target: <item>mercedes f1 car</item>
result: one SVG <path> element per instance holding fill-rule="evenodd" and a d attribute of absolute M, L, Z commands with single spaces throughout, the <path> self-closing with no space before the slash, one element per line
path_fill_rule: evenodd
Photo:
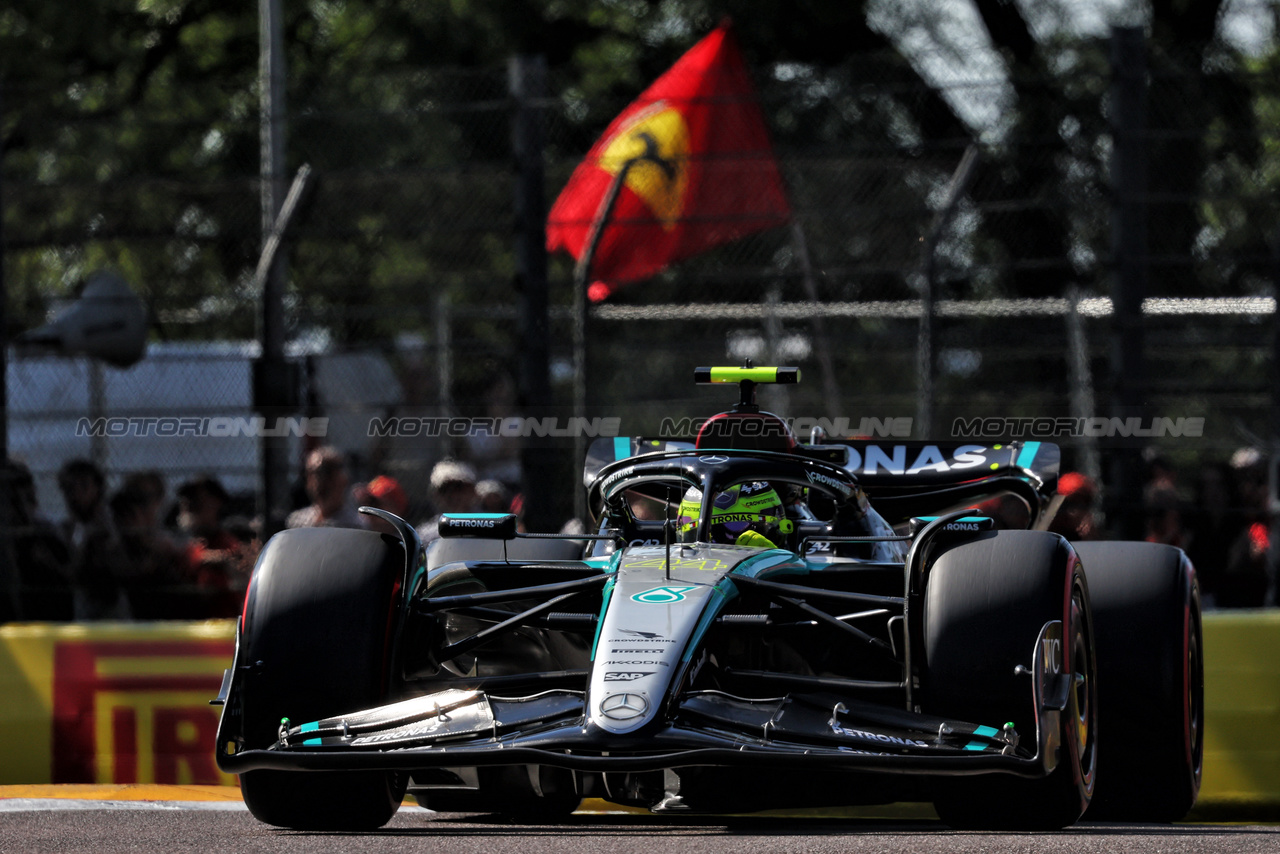
<path fill-rule="evenodd" d="M 1059 449 L 1040 442 L 941 444 L 828 439 L 818 432 L 799 443 L 784 420 L 755 405 L 757 384 L 798 380 L 796 368 L 698 368 L 698 381 L 739 385 L 739 404 L 705 421 L 691 441 L 598 438 L 586 459 L 585 482 L 597 527 L 578 537 L 520 533 L 514 515 L 460 514 L 442 518 L 439 539 L 425 549 L 411 525 L 380 510 L 399 535 L 325 528 L 288 530 L 269 540 L 253 573 L 238 631 L 236 656 L 216 703 L 223 703 L 216 753 L 220 768 L 239 775 L 244 799 L 257 819 L 282 827 L 360 829 L 384 825 L 408 791 L 429 808 L 547 818 L 573 811 L 584 796 L 671 813 L 926 801 L 955 828 L 1052 829 L 1089 817 L 1166 821 L 1182 818 L 1197 797 L 1203 748 L 1203 692 L 1199 594 L 1194 570 L 1181 550 L 1149 543 L 1071 542 L 1045 530 L 1057 476 Z"/>

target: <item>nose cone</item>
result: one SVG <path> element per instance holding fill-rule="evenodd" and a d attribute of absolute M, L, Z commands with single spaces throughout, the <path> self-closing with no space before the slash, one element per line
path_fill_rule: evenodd
<path fill-rule="evenodd" d="M 699 635 L 725 599 L 716 588 L 733 567 L 759 550 L 701 546 L 672 547 L 669 554 L 665 547 L 639 547 L 628 549 L 621 560 L 594 652 L 588 704 L 589 726 L 611 734 L 635 733 L 655 718 L 688 650 L 698 643 Z"/>

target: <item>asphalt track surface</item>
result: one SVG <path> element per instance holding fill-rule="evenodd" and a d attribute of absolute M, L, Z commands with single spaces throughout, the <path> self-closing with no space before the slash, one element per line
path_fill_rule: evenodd
<path fill-rule="evenodd" d="M 933 854 L 937 852 L 1014 852 L 1136 854 L 1150 852 L 1280 852 L 1280 826 L 1207 824 L 1149 825 L 1082 824 L 1062 832 L 1038 834 L 954 832 L 933 819 L 904 817 L 910 809 L 890 818 L 776 815 L 740 817 L 706 816 L 670 817 L 624 812 L 600 802 L 586 802 L 583 810 L 566 820 L 544 824 L 515 823 L 492 816 L 434 812 L 406 806 L 384 830 L 365 834 L 325 834 L 284 831 L 260 824 L 243 809 L 235 789 L 219 792 L 212 787 L 115 787 L 0 787 L 0 852 L 145 852 L 149 854 L 214 851 L 233 852 L 458 852 L 530 854 L 598 854 L 607 850 L 648 854 L 730 854 L 766 852 L 893 852 L 897 854 Z"/>

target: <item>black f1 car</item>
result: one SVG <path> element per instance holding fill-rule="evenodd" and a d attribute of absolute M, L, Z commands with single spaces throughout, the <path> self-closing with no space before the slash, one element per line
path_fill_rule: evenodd
<path fill-rule="evenodd" d="M 796 368 L 698 368 L 698 380 L 739 384 L 739 404 L 703 422 L 695 440 L 599 439 L 587 457 L 586 485 L 598 528 L 587 538 L 519 533 L 514 515 L 464 514 L 442 518 L 439 539 L 425 549 L 410 524 L 379 510 L 400 536 L 326 528 L 287 530 L 268 541 L 253 574 L 239 628 L 236 657 L 223 682 L 216 762 L 240 777 L 244 800 L 256 818 L 275 826 L 311 829 L 374 829 L 390 819 L 407 791 L 429 808 L 549 817 L 573 811 L 585 796 L 672 813 L 926 801 L 954 828 L 1051 829 L 1088 817 L 1169 822 L 1185 815 L 1197 797 L 1203 747 L 1203 693 L 1199 590 L 1193 569 L 1181 550 L 1143 542 L 1070 542 L 1043 529 L 1057 479 L 1058 448 L 1038 441 L 959 445 L 795 438 L 785 421 L 755 406 L 756 384 L 798 380 Z"/>

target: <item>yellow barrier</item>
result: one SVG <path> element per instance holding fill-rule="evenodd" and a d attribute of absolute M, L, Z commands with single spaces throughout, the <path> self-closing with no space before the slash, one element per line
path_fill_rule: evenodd
<path fill-rule="evenodd" d="M 208 705 L 234 652 L 234 620 L 191 623 L 59 625 L 12 624 L 0 628 L 0 783 L 125 783 L 234 784 L 234 778 L 216 771 L 211 752 L 219 709 Z M 1206 615 L 1203 626 L 1206 664 L 1206 759 L 1200 806 L 1280 806 L 1280 749 L 1274 737 L 1280 732 L 1280 612 L 1217 612 Z"/>
<path fill-rule="evenodd" d="M 0 626 L 0 742 L 4 747 L 0 767 L 0 783 L 128 783 L 235 784 L 235 778 L 218 771 L 212 758 L 219 708 L 207 705 L 218 691 L 223 670 L 230 665 L 234 651 L 234 620 L 189 623 L 36 625 L 14 624 Z"/>
<path fill-rule="evenodd" d="M 1204 772 L 1199 806 L 1280 806 L 1280 745 L 1276 744 L 1280 728 L 1280 611 L 1225 612 L 1206 613 L 1204 623 L 1206 719 Z"/>

